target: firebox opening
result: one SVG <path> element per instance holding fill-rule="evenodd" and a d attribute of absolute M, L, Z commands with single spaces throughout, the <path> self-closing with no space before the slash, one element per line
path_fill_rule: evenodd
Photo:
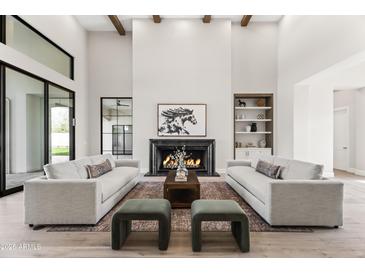
<path fill-rule="evenodd" d="M 195 172 L 199 176 L 220 176 L 215 170 L 215 139 L 150 139 L 150 152 L 149 172 L 145 176 L 166 176 L 170 170 L 176 170 L 177 164 L 172 160 L 171 156 L 177 148 L 181 149 L 184 145 L 188 158 L 186 161 L 186 168 Z"/>
<path fill-rule="evenodd" d="M 197 169 L 201 170 L 205 169 L 204 160 L 204 155 L 205 151 L 191 151 L 187 150 L 187 157 L 185 160 L 185 164 L 188 169 Z M 162 153 L 161 158 L 160 169 L 176 169 L 178 165 L 177 161 L 172 159 L 171 155 L 172 156 L 174 152 L 173 150 L 164 150 Z"/>

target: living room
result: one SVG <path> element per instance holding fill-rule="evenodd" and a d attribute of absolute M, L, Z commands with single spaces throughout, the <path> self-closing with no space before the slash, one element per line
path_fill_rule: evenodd
<path fill-rule="evenodd" d="M 8 3 L 10 9 L 0 16 L 0 107 L 1 111 L 0 257 L 61 257 L 128 258 L 132 257 L 227 258 L 352 258 L 365 256 L 364 212 L 365 174 L 362 118 L 364 114 L 365 17 L 361 15 L 332 15 L 334 8 L 320 16 L 314 7 L 307 15 L 289 15 L 304 13 L 275 9 L 268 13 L 259 9 L 249 15 L 234 15 L 234 4 L 229 12 L 212 12 L 208 15 L 196 7 L 182 14 L 173 7 L 168 11 L 153 9 L 148 13 L 135 7 L 123 12 L 119 6 L 112 15 L 98 7 L 85 13 L 77 9 L 67 13 L 84 15 L 53 15 L 52 9 L 40 16 L 35 10 L 16 12 L 13 4 Z"/>

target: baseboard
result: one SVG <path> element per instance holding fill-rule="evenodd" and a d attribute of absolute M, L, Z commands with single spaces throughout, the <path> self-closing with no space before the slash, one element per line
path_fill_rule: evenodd
<path fill-rule="evenodd" d="M 360 176 L 365 176 L 365 170 L 355 169 L 356 168 L 351 168 L 350 167 L 349 172 Z"/>
<path fill-rule="evenodd" d="M 144 175 L 146 173 L 149 171 L 147 168 L 141 168 L 140 171 L 140 173 Z"/>
<path fill-rule="evenodd" d="M 220 174 L 222 177 L 225 173 L 225 169 L 216 169 L 216 172 Z"/>
<path fill-rule="evenodd" d="M 355 174 L 356 173 L 356 169 L 354 168 L 348 168 L 346 171 L 350 173 L 354 173 Z"/>
<path fill-rule="evenodd" d="M 327 178 L 331 178 L 335 177 L 334 172 L 324 172 L 323 175 L 323 177 Z"/>

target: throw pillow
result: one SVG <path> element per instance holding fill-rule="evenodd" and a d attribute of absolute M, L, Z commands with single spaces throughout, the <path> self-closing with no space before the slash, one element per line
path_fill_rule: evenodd
<path fill-rule="evenodd" d="M 279 177 L 280 173 L 280 166 L 277 166 L 265 161 L 259 160 L 256 167 L 256 171 L 267 176 L 271 178 L 276 179 Z"/>
<path fill-rule="evenodd" d="M 86 165 L 86 168 L 88 173 L 88 177 L 91 178 L 96 178 L 112 170 L 112 166 L 109 160 L 107 158 L 105 161 L 99 164 L 95 165 Z"/>

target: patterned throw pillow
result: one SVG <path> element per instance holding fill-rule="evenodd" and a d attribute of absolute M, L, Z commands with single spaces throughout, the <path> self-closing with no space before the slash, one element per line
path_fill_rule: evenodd
<path fill-rule="evenodd" d="M 109 160 L 107 158 L 105 161 L 99 164 L 95 165 L 86 165 L 86 167 L 88 174 L 88 178 L 96 178 L 112 170 L 112 166 Z"/>
<path fill-rule="evenodd" d="M 265 161 L 259 160 L 256 167 L 256 171 L 265 175 L 269 177 L 277 180 L 280 174 L 280 166 L 277 166 Z"/>

